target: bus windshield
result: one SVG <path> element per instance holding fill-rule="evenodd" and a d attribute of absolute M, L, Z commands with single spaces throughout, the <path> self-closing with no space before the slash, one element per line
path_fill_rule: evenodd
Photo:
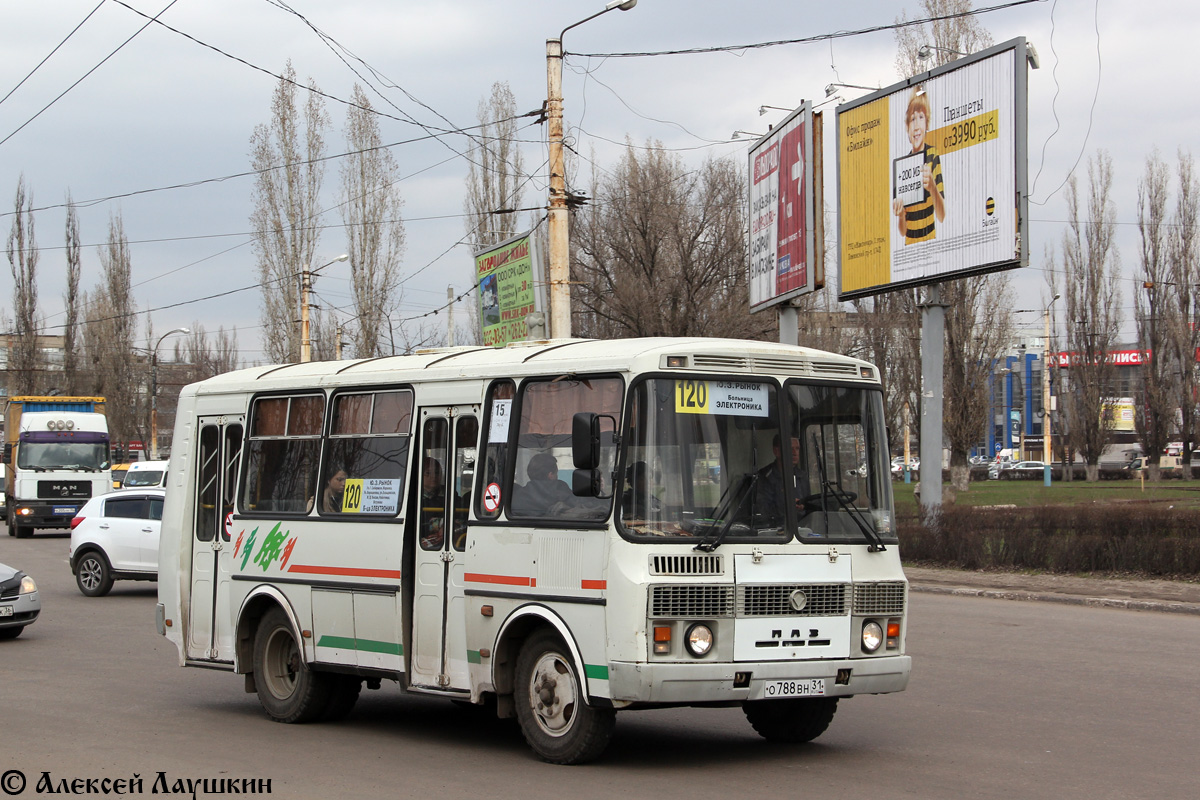
<path fill-rule="evenodd" d="M 62 441 L 50 442 L 22 441 L 18 447 L 17 468 L 38 471 L 61 470 L 65 469 L 74 470 L 99 471 L 108 467 L 108 446 L 106 442 L 68 442 Z"/>
<path fill-rule="evenodd" d="M 877 544 L 890 537 L 891 492 L 887 469 L 881 393 L 875 389 L 789 382 L 783 404 L 774 382 L 653 378 L 636 384 L 631 391 L 629 435 L 625 437 L 619 513 L 622 533 L 633 541 L 693 541 L 708 550 L 722 542 L 784 542 L 796 535 L 802 540 Z"/>
<path fill-rule="evenodd" d="M 632 540 L 661 541 L 662 537 L 701 542 L 719 537 L 725 541 L 784 541 L 790 536 L 774 470 L 776 458 L 773 448 L 780 440 L 779 406 L 775 384 L 767 382 L 653 378 L 633 386 L 628 435 L 625 439 L 624 474 L 620 506 L 621 529 Z"/>

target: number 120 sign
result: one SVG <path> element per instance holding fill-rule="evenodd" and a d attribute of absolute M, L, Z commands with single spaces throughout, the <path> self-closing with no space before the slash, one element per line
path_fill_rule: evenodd
<path fill-rule="evenodd" d="M 767 384 L 730 381 L 701 381 L 684 379 L 675 381 L 675 413 L 766 417 L 769 413 L 770 390 Z"/>

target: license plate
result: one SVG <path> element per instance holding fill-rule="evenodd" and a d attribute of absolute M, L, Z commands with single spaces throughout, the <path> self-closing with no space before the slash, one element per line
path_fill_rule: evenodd
<path fill-rule="evenodd" d="M 763 698 L 783 698 L 817 696 L 825 696 L 825 679 L 782 680 L 766 681 L 763 688 Z"/>
<path fill-rule="evenodd" d="M 58 515 L 73 515 L 77 512 L 75 507 L 53 507 L 53 514 Z"/>
<path fill-rule="evenodd" d="M 0 606 L 0 617 L 10 617 L 14 615 L 14 610 L 13 606 Z"/>

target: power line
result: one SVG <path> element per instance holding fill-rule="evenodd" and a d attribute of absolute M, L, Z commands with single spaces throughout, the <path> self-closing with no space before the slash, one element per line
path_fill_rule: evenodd
<path fill-rule="evenodd" d="M 806 44 L 839 38 L 844 38 L 920 25 L 964 17 L 984 14 L 1036 2 L 1046 2 L 1046 0 L 1012 0 L 1012 2 L 976 9 L 919 19 L 909 20 L 850 31 L 842 31 L 794 39 L 780 40 L 748 44 L 660 51 L 609 53 L 574 53 L 563 50 L 564 59 L 567 55 L 591 58 L 629 58 L 741 51 L 793 44 Z"/>
<path fill-rule="evenodd" d="M 91 18 L 100 7 L 104 4 L 105 0 L 100 0 L 96 7 L 92 9 L 78 25 L 57 45 L 23 78 L 2 98 L 0 98 L 0 104 L 3 104 L 14 93 L 34 74 Z"/>
<path fill-rule="evenodd" d="M 141 12 L 137 12 L 142 16 L 150 20 L 136 31 L 121 44 L 51 101 L 3 139 L 0 139 L 1 146 L 31 123 L 94 72 L 142 32 L 153 22 L 157 22 L 159 17 L 173 6 L 179 0 L 171 0 L 172 1 L 154 17 L 150 18 Z M 120 0 L 113 0 L 119 4 Z"/>

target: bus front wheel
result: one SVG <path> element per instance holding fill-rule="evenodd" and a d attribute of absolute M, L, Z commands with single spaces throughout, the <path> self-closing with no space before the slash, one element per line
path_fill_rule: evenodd
<path fill-rule="evenodd" d="M 827 729 L 837 709 L 838 697 L 772 700 L 748 702 L 743 705 L 745 715 L 756 732 L 769 741 L 785 743 L 803 743 L 815 739 Z"/>
<path fill-rule="evenodd" d="M 312 671 L 304 661 L 303 653 L 287 617 L 281 608 L 275 607 L 264 615 L 256 632 L 253 657 L 255 688 L 260 702 L 269 717 L 277 722 L 300 723 L 317 719 L 325 713 L 330 697 L 329 676 Z"/>
<path fill-rule="evenodd" d="M 597 708 L 586 703 L 585 685 L 578 674 L 568 651 L 554 634 L 544 631 L 533 635 L 522 647 L 516 664 L 515 699 L 517 717 L 525 739 L 538 756 L 547 762 L 559 764 L 577 764 L 593 760 L 603 752 L 611 737 L 615 722 L 615 710 Z"/>

